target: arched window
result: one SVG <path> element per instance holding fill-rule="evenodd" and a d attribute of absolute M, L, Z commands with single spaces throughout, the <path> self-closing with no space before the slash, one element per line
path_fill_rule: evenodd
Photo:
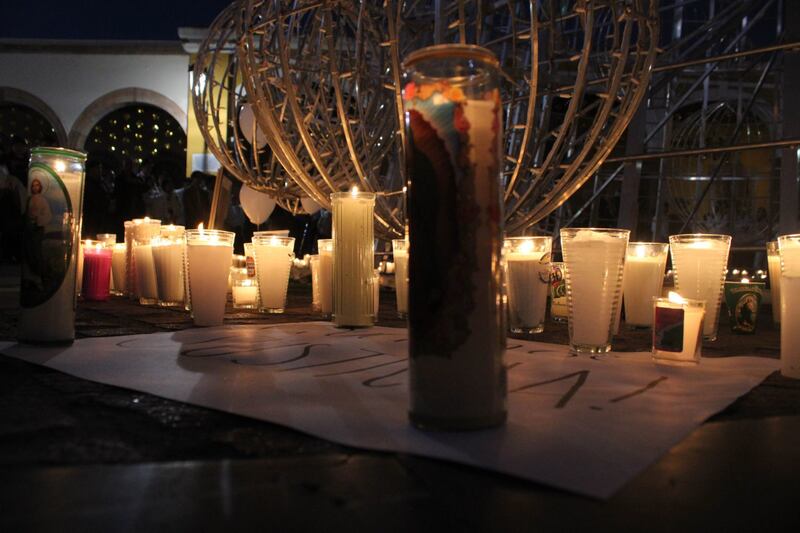
<path fill-rule="evenodd" d="M 32 108 L 21 104 L 5 102 L 0 104 L 0 138 L 7 139 L 14 137 L 23 139 L 28 146 L 58 146 L 58 141 L 56 131 L 53 125 L 41 114 Z"/>

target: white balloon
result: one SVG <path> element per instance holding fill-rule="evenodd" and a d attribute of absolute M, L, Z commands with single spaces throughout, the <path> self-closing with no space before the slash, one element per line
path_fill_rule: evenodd
<path fill-rule="evenodd" d="M 269 195 L 246 186 L 242 186 L 240 193 L 240 203 L 245 213 L 251 222 L 255 224 L 260 224 L 266 221 L 274 210 L 276 203 L 274 199 Z"/>
<path fill-rule="evenodd" d="M 321 207 L 317 202 L 313 200 L 309 197 L 301 197 L 300 201 L 303 208 L 307 214 L 312 215 L 319 211 Z"/>
<path fill-rule="evenodd" d="M 251 104 L 245 102 L 240 109 L 238 119 L 240 128 L 246 140 L 259 149 L 263 148 L 267 143 L 267 136 L 258 125 L 255 120 L 254 112 Z M 255 144 L 253 141 L 253 133 L 254 123 L 255 125 Z"/>

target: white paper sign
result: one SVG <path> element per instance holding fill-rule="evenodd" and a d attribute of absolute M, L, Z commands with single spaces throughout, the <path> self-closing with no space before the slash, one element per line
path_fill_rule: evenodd
<path fill-rule="evenodd" d="M 407 421 L 407 330 L 377 327 L 358 330 L 338 330 L 328 323 L 299 323 L 263 326 L 232 326 L 143 335 L 78 340 L 71 347 L 49 348 L 0 343 L 0 352 L 87 379 L 276 423 L 346 445 L 376 450 L 410 453 L 462 463 L 531 480 L 597 498 L 607 498 L 709 417 L 758 384 L 780 365 L 776 360 L 753 357 L 705 359 L 696 368 L 655 366 L 647 353 L 613 353 L 600 358 L 571 357 L 565 346 L 510 340 L 506 360 L 509 370 L 509 420 L 499 429 L 459 433 L 425 432 L 412 428 Z"/>

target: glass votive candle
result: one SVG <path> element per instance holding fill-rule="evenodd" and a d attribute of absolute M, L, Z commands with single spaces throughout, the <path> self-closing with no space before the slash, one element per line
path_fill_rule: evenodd
<path fill-rule="evenodd" d="M 320 312 L 324 318 L 329 319 L 332 317 L 333 307 L 333 243 L 332 239 L 318 239 L 319 263 L 319 296 Z"/>
<path fill-rule="evenodd" d="M 112 251 L 111 247 L 100 242 L 95 242 L 90 245 L 83 246 L 83 272 L 82 295 L 85 301 L 106 301 L 109 297 L 109 279 L 111 275 Z"/>
<path fill-rule="evenodd" d="M 295 239 L 290 237 L 282 237 L 255 231 L 252 239 L 255 258 L 255 264 L 258 281 L 259 299 L 259 311 L 266 313 L 283 313 L 285 308 L 289 277 L 294 256 L 293 250 Z"/>
<path fill-rule="evenodd" d="M 553 321 L 562 323 L 568 321 L 568 311 L 566 285 L 564 274 L 564 266 L 563 262 L 551 262 L 550 292 L 550 314 Z"/>
<path fill-rule="evenodd" d="M 653 312 L 652 356 L 656 362 L 677 365 L 690 365 L 699 363 L 701 355 L 703 326 L 705 314 L 705 301 L 682 298 L 679 294 L 671 291 L 667 298 L 653 298 L 654 307 Z"/>
<path fill-rule="evenodd" d="M 112 252 L 112 274 L 113 282 L 111 285 L 111 293 L 115 295 L 124 295 L 126 290 L 126 285 L 127 267 L 126 263 L 127 251 L 127 247 L 126 243 L 117 243 L 113 245 Z"/>
<path fill-rule="evenodd" d="M 621 302 L 623 269 L 630 230 L 591 228 L 562 228 L 560 232 L 565 269 L 569 318 L 569 334 L 572 353 L 607 353 L 610 349 L 613 324 L 617 309 Z"/>
<path fill-rule="evenodd" d="M 309 258 L 309 265 L 311 274 L 312 288 L 312 302 L 311 306 L 313 312 L 319 312 L 320 308 L 319 299 L 319 255 L 311 255 Z"/>
<path fill-rule="evenodd" d="M 151 242 L 151 250 L 156 278 L 158 299 L 158 305 L 165 307 L 180 307 L 184 305 L 185 299 L 185 282 L 184 278 L 185 250 L 183 234 L 179 238 L 161 237 L 154 238 Z"/>
<path fill-rule="evenodd" d="M 191 300 L 191 315 L 196 326 L 216 326 L 223 324 L 227 294 L 227 283 L 233 252 L 234 233 L 220 230 L 207 230 L 199 228 L 185 231 L 189 296 Z"/>
<path fill-rule="evenodd" d="M 159 220 L 146 217 L 142 219 L 134 219 L 133 238 L 133 250 L 134 268 L 136 275 L 136 286 L 140 305 L 154 305 L 158 303 L 158 293 L 157 282 L 151 244 L 152 239 L 159 235 L 161 225 Z"/>
<path fill-rule="evenodd" d="M 112 251 L 112 273 L 109 277 L 109 290 L 111 294 L 115 294 L 114 280 L 113 273 L 113 248 L 116 243 L 117 238 L 116 234 L 110 233 L 100 233 L 96 235 L 96 240 L 100 242 L 109 247 Z"/>
<path fill-rule="evenodd" d="M 504 240 L 508 305 L 508 318 L 510 332 L 518 334 L 530 334 L 543 332 L 547 303 L 547 296 L 550 286 L 552 237 L 511 237 Z"/>
<path fill-rule="evenodd" d="M 391 270 L 393 270 L 395 275 L 395 284 L 397 313 L 399 318 L 406 318 L 408 313 L 408 277 L 409 241 L 405 239 L 392 240 L 394 263 L 387 263 L 387 273 L 390 273 L 389 265 L 392 265 Z"/>
<path fill-rule="evenodd" d="M 781 318 L 781 374 L 786 377 L 800 379 L 800 234 L 792 234 L 778 237 L 780 252 L 781 276 L 780 282 Z"/>
<path fill-rule="evenodd" d="M 778 241 L 771 241 L 766 243 L 768 267 L 768 276 L 770 287 L 770 293 L 773 323 L 779 326 L 781 317 L 780 298 L 781 294 L 780 287 L 781 276 L 780 255 Z"/>
<path fill-rule="evenodd" d="M 134 299 L 138 298 L 137 294 L 134 256 L 133 252 L 134 232 L 134 224 L 133 220 L 128 220 L 124 222 L 124 242 L 126 247 L 125 268 L 125 285 L 124 292 L 130 299 Z"/>
<path fill-rule="evenodd" d="M 724 295 L 729 318 L 729 324 L 733 333 L 746 334 L 754 334 L 756 330 L 758 311 L 760 307 L 764 288 L 764 282 L 752 282 L 746 277 L 739 281 L 726 281 L 724 285 Z"/>
<path fill-rule="evenodd" d="M 704 325 L 703 337 L 707 340 L 715 340 L 717 336 L 720 309 L 731 241 L 731 236 L 711 234 L 683 234 L 669 236 L 675 280 L 675 290 L 683 296 L 706 301 L 706 319 Z"/>
<path fill-rule="evenodd" d="M 626 325 L 633 327 L 651 327 L 653 318 L 653 298 L 661 296 L 669 247 L 667 243 L 637 242 L 630 242 L 627 248 L 623 282 L 623 297 Z"/>
<path fill-rule="evenodd" d="M 256 309 L 258 306 L 258 287 L 255 279 L 247 276 L 247 267 L 231 269 L 232 297 L 233 307 L 239 309 Z"/>

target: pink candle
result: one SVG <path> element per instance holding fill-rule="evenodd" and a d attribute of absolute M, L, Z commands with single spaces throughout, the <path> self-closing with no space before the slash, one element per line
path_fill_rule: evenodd
<path fill-rule="evenodd" d="M 83 279 L 82 293 L 84 300 L 101 301 L 109 300 L 109 282 L 111 271 L 112 250 L 108 247 L 106 247 L 101 244 L 94 246 L 87 246 L 84 250 Z"/>

